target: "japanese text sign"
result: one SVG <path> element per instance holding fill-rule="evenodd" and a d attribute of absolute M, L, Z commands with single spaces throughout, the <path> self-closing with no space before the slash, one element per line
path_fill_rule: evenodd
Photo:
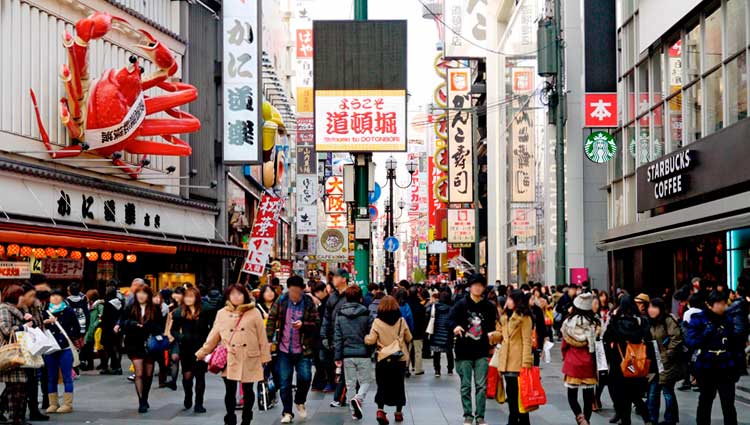
<path fill-rule="evenodd" d="M 472 108 L 470 95 L 471 73 L 470 68 L 453 68 L 448 70 L 448 105 L 451 110 L 448 115 L 449 180 L 449 202 L 454 203 L 468 203 L 473 202 L 473 160 L 474 150 L 472 121 L 474 117 L 470 110 Z"/>
<path fill-rule="evenodd" d="M 31 274 L 30 270 L 30 266 L 28 262 L 0 262 L 0 279 L 26 279 L 30 278 Z"/>
<path fill-rule="evenodd" d="M 83 277 L 83 260 L 78 260 L 67 258 L 49 258 L 41 260 L 41 269 L 39 272 L 45 275 L 49 279 L 79 279 Z"/>
<path fill-rule="evenodd" d="M 487 43 L 487 29 L 486 24 L 488 20 L 487 0 L 444 0 L 444 11 L 443 20 L 448 28 L 444 32 L 445 58 L 482 58 L 486 57 L 485 47 Z"/>
<path fill-rule="evenodd" d="M 475 228 L 476 222 L 475 217 L 475 213 L 473 209 L 448 209 L 448 243 L 475 243 Z"/>
<path fill-rule="evenodd" d="M 259 32 L 260 2 L 256 0 L 228 0 L 223 2 L 223 58 L 222 62 L 223 100 L 223 135 L 224 157 L 225 162 L 250 164 L 261 163 L 261 133 L 259 117 L 261 111 L 260 102 L 259 57 L 260 53 Z"/>
<path fill-rule="evenodd" d="M 511 124 L 511 202 L 535 202 L 536 165 L 535 160 L 535 129 L 532 116 L 534 110 L 529 110 L 530 102 L 522 101 L 521 108 L 515 111 Z"/>
<path fill-rule="evenodd" d="M 313 44 L 312 29 L 296 29 L 296 58 L 313 58 Z"/>
<path fill-rule="evenodd" d="M 616 93 L 585 93 L 585 127 L 601 128 L 608 127 L 618 127 L 618 106 Z"/>
<path fill-rule="evenodd" d="M 279 214 L 284 201 L 280 198 L 267 195 L 263 195 L 257 211 L 248 246 L 248 254 L 242 269 L 243 272 L 260 276 L 264 271 L 274 243 L 278 227 Z"/>
<path fill-rule="evenodd" d="M 347 152 L 382 152 L 405 151 L 407 146 L 406 131 L 406 90 L 315 90 L 315 139 L 317 151 L 330 152 L 338 151 Z"/>

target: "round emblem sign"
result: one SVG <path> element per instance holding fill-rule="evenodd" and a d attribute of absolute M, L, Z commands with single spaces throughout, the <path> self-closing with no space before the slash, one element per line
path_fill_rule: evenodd
<path fill-rule="evenodd" d="M 617 151 L 617 147 L 613 136 L 607 132 L 601 131 L 596 131 L 587 137 L 585 142 L 584 149 L 587 158 L 593 162 L 601 164 L 607 162 L 613 158 Z"/>
<path fill-rule="evenodd" d="M 341 250 L 345 242 L 344 236 L 340 230 L 336 229 L 327 229 L 321 236 L 321 244 L 324 249 L 328 252 L 337 252 Z"/>

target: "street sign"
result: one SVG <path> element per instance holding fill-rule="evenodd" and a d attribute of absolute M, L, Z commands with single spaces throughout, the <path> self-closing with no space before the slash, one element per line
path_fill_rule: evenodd
<path fill-rule="evenodd" d="M 617 93 L 585 93 L 585 127 L 618 127 Z"/>
<path fill-rule="evenodd" d="M 389 252 L 393 253 L 397 251 L 399 248 L 399 240 L 395 237 L 391 236 L 391 237 L 386 238 L 384 244 L 384 249 Z"/>
<path fill-rule="evenodd" d="M 372 221 L 373 221 L 377 220 L 379 216 L 379 212 L 376 206 L 374 205 L 370 205 L 369 208 L 369 214 Z"/>
<path fill-rule="evenodd" d="M 380 197 L 382 193 L 382 189 L 380 185 L 376 182 L 374 185 L 374 187 L 373 191 L 368 192 L 368 200 L 370 204 L 374 204 Z"/>
<path fill-rule="evenodd" d="M 617 151 L 617 146 L 613 135 L 603 131 L 597 131 L 590 134 L 586 139 L 584 146 L 584 151 L 587 158 L 595 163 L 602 164 L 607 162 L 613 158 Z"/>

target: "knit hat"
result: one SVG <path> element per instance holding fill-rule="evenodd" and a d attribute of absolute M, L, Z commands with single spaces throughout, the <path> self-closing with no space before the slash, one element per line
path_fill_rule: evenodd
<path fill-rule="evenodd" d="M 646 304 L 650 303 L 650 298 L 647 294 L 643 293 L 640 294 L 635 297 L 635 302 L 638 303 L 642 303 Z"/>
<path fill-rule="evenodd" d="M 589 292 L 590 293 L 583 293 L 577 296 L 573 301 L 574 306 L 578 309 L 584 311 L 591 311 L 592 309 L 593 298 L 593 294 Z"/>
<path fill-rule="evenodd" d="M 475 273 L 471 273 L 473 274 L 470 274 L 466 277 L 467 285 L 471 286 L 475 284 L 480 284 L 486 288 L 487 284 L 486 280 L 482 274 Z"/>

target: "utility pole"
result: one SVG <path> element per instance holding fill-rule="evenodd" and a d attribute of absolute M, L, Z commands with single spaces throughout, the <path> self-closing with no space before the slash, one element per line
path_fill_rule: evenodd
<path fill-rule="evenodd" d="M 367 218 L 369 224 L 369 201 L 368 197 L 369 189 L 369 179 L 368 177 L 369 165 L 372 160 L 372 153 L 360 153 L 355 155 L 355 177 L 356 209 L 355 220 L 358 218 Z M 367 286 L 370 282 L 370 255 L 371 237 L 369 241 L 361 240 L 355 240 L 355 254 L 354 252 L 356 276 L 355 282 L 361 287 L 365 294 Z M 354 0 L 354 17 L 356 21 L 366 21 L 368 18 L 368 0 Z"/>
<path fill-rule="evenodd" d="M 565 144 L 565 117 L 564 106 L 565 102 L 564 83 L 564 45 L 562 35 L 562 19 L 561 0 L 554 0 L 554 20 L 556 33 L 554 46 L 557 54 L 555 84 L 555 105 L 556 147 L 555 151 L 556 163 L 556 202 L 557 206 L 556 227 L 557 248 L 556 253 L 556 285 L 567 283 L 566 272 L 566 234 L 565 171 L 565 158 L 564 154 Z M 539 46 L 543 49 L 548 46 Z"/>

